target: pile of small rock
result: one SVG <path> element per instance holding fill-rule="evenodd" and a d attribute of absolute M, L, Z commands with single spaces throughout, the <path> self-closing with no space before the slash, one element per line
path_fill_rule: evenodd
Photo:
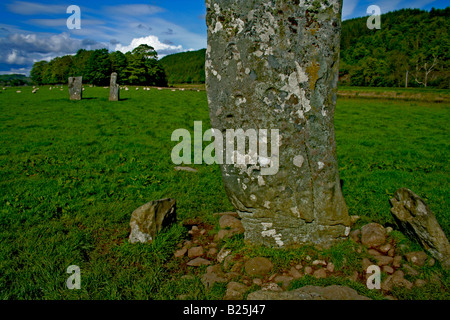
<path fill-rule="evenodd" d="M 331 276 L 341 276 L 355 281 L 359 281 L 365 284 L 371 273 L 367 274 L 367 268 L 372 265 L 377 265 L 385 275 L 381 287 L 383 293 L 388 294 L 395 287 L 404 287 L 410 289 L 414 286 L 422 286 L 426 284 L 425 280 L 417 279 L 413 282 L 405 279 L 405 275 L 415 277 L 420 274 L 415 267 L 431 266 L 436 262 L 423 251 L 411 252 L 401 255 L 393 238 L 388 236 L 393 228 L 386 228 L 376 223 L 370 223 L 350 233 L 350 237 L 357 243 L 356 248 L 357 254 L 369 253 L 368 257 L 362 259 L 362 270 L 356 271 L 350 277 L 345 275 L 340 271 L 336 271 L 333 263 L 324 259 L 313 259 L 309 256 L 304 257 L 304 261 L 294 263 L 287 269 L 274 273 L 274 266 L 270 259 L 263 257 L 245 258 L 241 255 L 235 254 L 229 249 L 224 246 L 220 249 L 221 239 L 245 232 L 236 213 L 218 213 L 220 229 L 217 233 L 213 231 L 213 227 L 200 223 L 191 226 L 189 232 L 191 239 L 185 240 L 174 254 L 175 258 L 180 259 L 189 267 L 196 267 L 207 266 L 206 272 L 200 276 L 205 288 L 210 289 L 216 283 L 227 283 L 227 288 L 224 300 L 243 299 L 250 289 L 256 286 L 263 290 L 282 292 L 287 291 L 292 281 L 309 275 L 319 279 Z"/>
<path fill-rule="evenodd" d="M 426 280 L 416 279 L 414 283 L 404 278 L 405 274 L 414 277 L 420 274 L 414 267 L 433 266 L 435 263 L 435 258 L 429 258 L 425 252 L 421 251 L 410 252 L 403 255 L 400 254 L 393 237 L 388 237 L 389 233 L 393 231 L 391 227 L 385 228 L 381 224 L 374 223 L 370 223 L 351 232 L 350 236 L 355 242 L 360 243 L 366 248 L 371 258 L 363 258 L 362 263 L 363 273 L 371 265 L 376 265 L 380 267 L 381 271 L 388 275 L 381 284 L 381 289 L 386 292 L 390 291 L 395 287 L 403 287 L 410 289 L 415 285 L 420 287 L 426 284 Z M 357 250 L 361 252 L 361 247 Z M 405 258 L 408 263 L 405 263 Z"/>

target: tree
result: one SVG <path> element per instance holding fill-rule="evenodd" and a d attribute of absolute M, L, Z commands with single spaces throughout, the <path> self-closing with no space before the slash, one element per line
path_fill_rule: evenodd
<path fill-rule="evenodd" d="M 127 60 L 126 55 L 119 51 L 114 52 L 110 53 L 109 57 L 111 62 L 111 72 L 117 72 L 119 81 L 123 82 L 126 78 L 125 69 L 126 71 L 127 64 Z"/>
<path fill-rule="evenodd" d="M 438 63 L 437 57 L 433 54 L 433 62 L 429 61 L 427 61 L 423 62 L 423 59 L 418 58 L 416 64 L 416 68 L 415 81 L 420 85 L 424 85 L 424 87 L 427 87 L 429 74 L 434 70 Z M 419 75 L 421 70 L 425 71 L 424 72 L 423 81 L 419 81 Z M 420 64 L 423 63 L 423 65 Z"/>
<path fill-rule="evenodd" d="M 109 58 L 108 50 L 104 48 L 105 49 L 100 49 L 94 50 L 88 59 L 86 64 L 85 73 L 83 77 L 84 82 L 96 85 L 108 85 L 109 83 L 111 72 L 111 62 Z"/>
<path fill-rule="evenodd" d="M 131 52 L 126 52 L 127 66 L 125 72 L 128 82 L 135 85 L 149 85 L 164 86 L 168 83 L 166 82 L 164 70 L 157 59 L 157 54 L 153 47 L 143 44 L 136 48 Z"/>
<path fill-rule="evenodd" d="M 47 61 L 41 61 L 34 63 L 31 71 L 30 74 L 32 81 L 38 85 L 41 85 L 45 83 L 43 78 L 45 69 L 48 63 Z"/>

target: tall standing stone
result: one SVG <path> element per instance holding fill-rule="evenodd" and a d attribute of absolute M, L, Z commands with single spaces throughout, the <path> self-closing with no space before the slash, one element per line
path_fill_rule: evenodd
<path fill-rule="evenodd" d="M 117 73 L 115 72 L 111 74 L 110 83 L 110 90 L 109 101 L 119 101 L 119 84 L 117 84 Z"/>
<path fill-rule="evenodd" d="M 68 82 L 68 86 L 69 90 L 70 100 L 81 100 L 82 98 L 82 77 L 80 76 L 78 77 L 69 77 Z"/>
<path fill-rule="evenodd" d="M 348 236 L 350 221 L 347 207 L 340 188 L 334 127 L 334 114 L 337 90 L 342 1 L 336 0 L 319 1 L 315 0 L 206 0 L 208 33 L 208 42 L 206 56 L 206 83 L 212 127 L 225 134 L 227 129 L 279 130 L 279 153 L 274 155 L 272 142 L 272 156 L 278 157 L 279 169 L 274 175 L 262 175 L 262 168 L 267 165 L 264 158 L 258 157 L 257 165 L 220 164 L 226 193 L 242 218 L 246 239 L 274 247 L 295 244 L 313 244 L 324 247 Z"/>

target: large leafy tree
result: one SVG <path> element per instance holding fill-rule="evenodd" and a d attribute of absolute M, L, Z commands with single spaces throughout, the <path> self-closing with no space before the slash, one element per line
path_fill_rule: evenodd
<path fill-rule="evenodd" d="M 110 53 L 109 57 L 111 62 L 111 72 L 115 72 L 118 74 L 118 78 L 121 83 L 126 80 L 126 76 L 125 71 L 127 67 L 127 60 L 126 55 L 119 51 L 114 52 Z"/>
<path fill-rule="evenodd" d="M 109 54 L 107 49 L 97 49 L 99 50 L 94 50 L 87 60 L 86 65 L 84 77 L 84 82 L 96 85 L 108 85 L 109 83 L 111 72 L 111 62 L 109 58 Z"/>
<path fill-rule="evenodd" d="M 127 77 L 128 83 L 138 85 L 150 85 L 163 86 L 167 84 L 164 70 L 157 59 L 157 54 L 153 47 L 145 44 L 141 44 L 131 52 L 127 52 L 126 56 L 127 62 L 127 66 L 125 73 Z"/>
<path fill-rule="evenodd" d="M 34 64 L 30 73 L 30 76 L 33 82 L 39 85 L 41 85 L 45 83 L 44 80 L 44 75 L 45 69 L 48 63 L 47 61 L 41 61 L 34 63 Z"/>

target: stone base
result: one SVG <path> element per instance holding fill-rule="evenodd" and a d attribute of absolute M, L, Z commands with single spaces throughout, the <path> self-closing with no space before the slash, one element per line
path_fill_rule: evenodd
<path fill-rule="evenodd" d="M 347 238 L 350 232 L 350 226 L 344 224 L 326 225 L 320 224 L 317 220 L 309 223 L 301 219 L 292 219 L 292 217 L 287 218 L 280 215 L 272 219 L 270 218 L 253 217 L 251 213 L 238 211 L 245 230 L 245 239 L 253 243 L 264 245 L 270 247 L 286 247 L 298 245 L 312 245 L 321 249 L 329 248 L 334 244 Z"/>

